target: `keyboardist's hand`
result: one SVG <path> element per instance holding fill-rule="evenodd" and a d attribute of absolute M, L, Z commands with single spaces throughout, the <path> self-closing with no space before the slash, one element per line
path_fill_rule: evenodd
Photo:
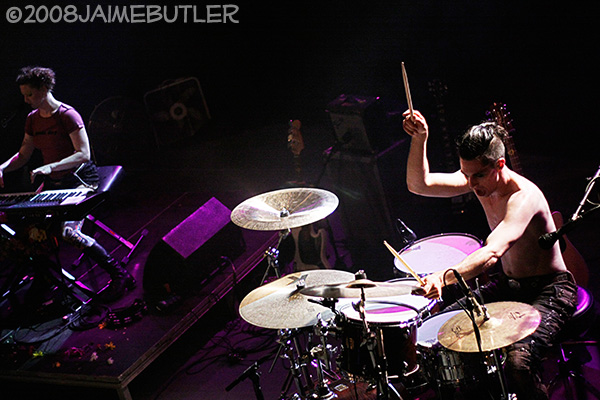
<path fill-rule="evenodd" d="M 48 175 L 52 172 L 52 168 L 48 165 L 44 165 L 31 171 L 30 176 L 31 182 L 33 183 L 37 175 Z"/>

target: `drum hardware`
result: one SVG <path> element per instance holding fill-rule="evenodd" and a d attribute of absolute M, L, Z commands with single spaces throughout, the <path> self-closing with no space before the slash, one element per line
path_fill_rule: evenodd
<path fill-rule="evenodd" d="M 288 374 L 282 386 L 280 399 L 285 399 L 293 381 L 295 383 L 297 391 L 294 395 L 296 398 L 305 399 L 308 392 L 314 390 L 314 385 L 307 368 L 305 357 L 301 355 L 300 348 L 297 336 L 300 331 L 297 329 L 282 329 L 278 331 L 278 337 L 279 348 L 268 373 L 271 373 L 278 358 L 288 359 L 290 363 Z M 303 382 L 303 377 L 306 382 Z"/>
<path fill-rule="evenodd" d="M 481 339 L 481 332 L 475 320 L 475 314 L 482 319 L 483 323 L 490 320 L 490 316 L 486 306 L 483 303 L 483 299 L 480 295 L 480 302 L 477 301 L 472 291 L 458 271 L 452 268 L 452 270 L 458 285 L 465 296 L 467 306 L 466 308 L 459 302 L 461 306 L 468 315 L 472 323 L 473 329 L 475 336 L 479 353 L 482 357 L 481 362 L 482 367 L 487 368 L 489 373 L 492 372 L 498 377 L 498 381 L 500 385 L 500 400 L 507 400 L 509 395 L 508 393 L 506 379 L 498 355 L 498 349 L 492 349 L 491 352 L 493 361 L 491 365 L 486 365 L 482 348 Z M 477 279 L 476 282 L 480 294 L 479 282 Z"/>
<path fill-rule="evenodd" d="M 411 244 L 417 240 L 417 236 L 414 231 L 409 228 L 402 220 L 398 218 L 395 225 L 397 231 L 401 240 L 403 246 L 407 246 Z"/>
<path fill-rule="evenodd" d="M 278 242 L 275 247 L 271 247 L 265 251 L 265 255 L 267 259 L 267 267 L 265 271 L 261 280 L 261 284 L 266 282 L 270 269 L 275 273 L 276 278 L 280 278 L 281 276 L 278 259 L 279 255 L 279 251 L 278 249 L 283 240 L 289 235 L 290 231 L 289 230 L 285 231 L 279 231 L 279 238 Z"/>
<path fill-rule="evenodd" d="M 377 395 L 377 399 L 391 399 L 390 395 L 394 395 L 398 399 L 403 399 L 390 382 L 387 373 L 387 361 L 385 353 L 383 334 L 382 330 L 377 328 L 373 332 L 370 328 L 366 318 L 365 305 L 366 301 L 365 294 L 365 289 L 371 286 L 360 286 L 361 293 L 360 300 L 352 305 L 353 309 L 359 313 L 362 322 L 364 333 L 363 341 L 359 346 L 366 346 L 376 378 Z"/>
<path fill-rule="evenodd" d="M 330 361 L 329 348 L 326 341 L 326 335 L 329 330 L 330 325 L 320 318 L 313 328 L 314 332 L 320 339 L 320 344 L 314 347 L 310 350 L 310 354 L 316 365 L 318 382 L 316 388 L 316 392 L 312 398 L 321 399 L 329 399 L 337 397 L 333 391 L 330 388 L 325 377 L 324 372 L 323 363 L 330 368 Z"/>
<path fill-rule="evenodd" d="M 330 318 L 335 314 L 335 300 L 317 301 L 301 294 L 301 290 L 314 286 L 318 286 L 330 282 L 349 282 L 355 276 L 351 273 L 346 271 L 326 270 L 308 270 L 287 275 L 257 288 L 250 292 L 240 303 L 239 311 L 242 318 L 253 325 L 269 329 L 278 329 L 278 339 L 279 347 L 271 368 L 271 372 L 277 359 L 282 358 L 289 360 L 289 373 L 283 384 L 281 394 L 283 400 L 293 383 L 297 389 L 296 398 L 303 399 L 314 390 L 314 384 L 308 372 L 307 361 L 310 356 L 302 352 L 297 337 L 301 328 L 318 325 L 324 327 L 320 321 Z"/>
<path fill-rule="evenodd" d="M 472 290 L 467 284 L 461 274 L 456 269 L 450 269 L 445 272 L 452 271 L 459 287 L 465 297 L 466 303 L 466 308 L 461 302 L 457 302 L 471 317 L 472 322 L 474 323 L 474 311 L 478 316 L 482 316 L 484 322 L 491 318 L 480 294 L 479 301 L 475 298 Z M 477 337 L 476 337 L 478 344 L 480 344 L 480 340 L 478 328 L 474 324 L 474 330 Z M 475 279 L 478 293 L 481 293 L 481 291 L 478 278 Z M 445 273 L 444 275 L 444 285 L 445 283 Z"/>

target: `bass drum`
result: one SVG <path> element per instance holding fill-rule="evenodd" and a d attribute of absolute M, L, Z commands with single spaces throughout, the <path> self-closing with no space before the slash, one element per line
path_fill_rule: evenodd
<path fill-rule="evenodd" d="M 444 233 L 420 239 L 403 248 L 399 253 L 404 261 L 420 276 L 424 276 L 434 272 L 441 271 L 451 267 L 462 261 L 467 256 L 482 246 L 481 240 L 470 234 L 458 233 Z M 394 258 L 394 264 L 403 276 L 410 276 L 410 273 L 403 263 Z"/>

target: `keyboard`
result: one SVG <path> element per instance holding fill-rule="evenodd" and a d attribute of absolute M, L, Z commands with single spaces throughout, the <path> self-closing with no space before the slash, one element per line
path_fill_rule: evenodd
<path fill-rule="evenodd" d="M 54 217 L 61 218 L 65 220 L 76 219 L 76 220 L 84 218 L 90 211 L 104 200 L 107 192 L 96 192 L 92 189 L 86 188 L 80 188 L 76 189 L 49 190 L 38 193 L 20 193 L 0 194 L 0 211 L 8 216 L 35 217 L 44 217 L 42 218 Z"/>

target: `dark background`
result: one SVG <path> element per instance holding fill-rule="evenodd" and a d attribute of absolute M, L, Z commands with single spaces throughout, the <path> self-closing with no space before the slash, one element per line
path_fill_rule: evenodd
<path fill-rule="evenodd" d="M 598 48 L 594 37 L 597 13 L 581 6 L 535 2 L 477 1 L 369 1 L 283 2 L 272 5 L 261 2 L 238 2 L 237 24 L 195 24 L 188 22 L 141 24 L 105 23 L 100 20 L 93 23 L 7 23 L 6 11 L 13 3 L 3 5 L 1 17 L 0 110 L 2 114 L 2 154 L 12 154 L 22 135 L 22 113 L 27 112 L 14 81 L 19 68 L 28 64 L 53 67 L 57 73 L 56 98 L 76 107 L 87 121 L 95 106 L 110 96 L 124 96 L 142 105 L 144 94 L 171 80 L 186 77 L 198 77 L 214 121 L 224 121 L 243 128 L 294 118 L 326 122 L 326 104 L 342 93 L 378 96 L 404 110 L 405 101 L 400 62 L 406 63 L 415 108 L 426 111 L 435 107 L 426 83 L 437 78 L 449 86 L 444 102 L 451 128 L 457 132 L 485 117 L 485 110 L 495 101 L 506 102 L 514 120 L 516 145 L 524 152 L 553 152 L 558 158 L 595 156 L 596 70 L 595 60 Z M 64 5 L 59 1 L 45 6 Z M 16 109 L 18 117 L 10 120 Z M 125 4 L 116 0 L 111 5 Z"/>
<path fill-rule="evenodd" d="M 322 152 L 334 142 L 326 105 L 342 93 L 381 97 L 397 139 L 408 139 L 399 126 L 398 113 L 407 109 L 400 64 L 406 64 L 414 106 L 424 112 L 432 126 L 431 161 L 437 169 L 446 161 L 439 154 L 439 104 L 429 91 L 429 83 L 437 79 L 447 85 L 447 94 L 442 99 L 451 136 L 486 118 L 486 111 L 494 101 L 506 103 L 514 122 L 514 139 L 527 175 L 545 191 L 553 210 L 559 210 L 568 219 L 583 196 L 587 180 L 599 166 L 597 128 L 597 8 L 587 3 L 567 2 L 450 0 L 348 1 L 238 2 L 237 24 L 156 23 L 152 24 L 78 23 L 8 24 L 5 14 L 9 7 L 23 3 L 13 0 L 0 6 L 0 163 L 15 152 L 22 140 L 24 121 L 30 109 L 24 102 L 14 81 L 19 69 L 27 64 L 53 67 L 57 73 L 56 98 L 77 108 L 88 125 L 94 148 L 116 146 L 112 162 L 125 165 L 125 181 L 112 190 L 108 223 L 126 238 L 137 238 L 142 227 L 151 230 L 130 266 L 141 293 L 144 261 L 160 237 L 213 195 L 231 209 L 243 199 L 281 187 L 282 182 L 294 177 L 290 153 L 285 144 L 288 120 L 301 119 L 306 143 L 306 176 L 315 177 L 322 171 Z M 382 229 L 374 218 L 387 200 L 395 206 L 390 216 L 402 218 L 421 237 L 444 232 L 467 232 L 485 239 L 485 219 L 478 214 L 452 215 L 447 199 L 422 199 L 407 193 L 403 180 L 404 160 L 391 151 L 381 164 L 381 179 L 392 195 L 380 199 L 369 167 L 364 180 L 352 166 L 341 172 L 343 190 L 332 190 L 341 198 L 356 196 L 369 199 L 348 210 L 341 207 L 331 217 L 334 228 L 347 216 L 346 236 L 376 246 L 376 250 L 347 246 L 335 233 L 342 257 L 351 252 L 351 271 L 364 267 L 372 280 L 389 279 L 394 259 L 364 228 Z M 152 141 L 153 131 L 144 112 L 144 95 L 171 81 L 195 76 L 200 82 L 213 121 L 189 140 L 158 148 Z M 177 388 L 168 366 L 157 362 L 158 373 L 139 380 L 137 389 L 156 397 L 157 387 L 167 380 L 165 395 L 180 399 L 206 392 L 224 399 L 223 387 L 248 364 L 233 372 L 210 367 L 215 376 L 204 380 L 192 375 Z M 96 136 L 88 121 L 100 104 L 112 98 L 129 99 L 121 105 L 134 121 L 115 137 L 127 145 L 119 148 L 113 137 Z M 590 267 L 590 292 L 597 298 L 599 230 L 597 216 L 568 233 Z M 173 353 L 177 362 L 196 350 L 201 343 L 194 335 Z M 280 383 L 273 378 L 265 388 L 277 391 Z M 190 204 L 182 208 L 179 201 L 185 191 Z M 105 10 L 124 1 L 101 2 Z M 248 380 L 236 389 L 252 390 Z M 58 0 L 46 7 L 69 4 Z M 405 153 L 408 140 L 398 150 Z M 105 246 L 113 243 L 102 237 Z"/>

